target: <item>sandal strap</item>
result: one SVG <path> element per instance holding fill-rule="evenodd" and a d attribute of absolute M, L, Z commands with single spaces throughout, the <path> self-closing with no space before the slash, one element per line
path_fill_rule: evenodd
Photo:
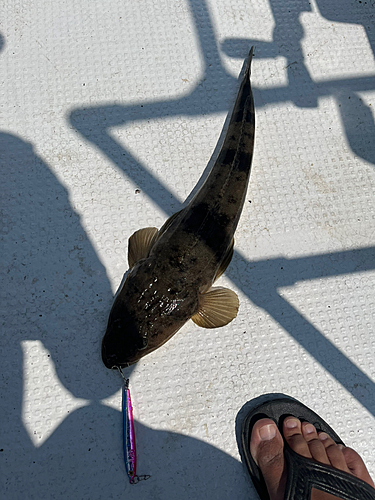
<path fill-rule="evenodd" d="M 336 496 L 343 500 L 375 500 L 375 489 L 360 479 L 350 474 L 301 456 L 296 453 L 285 443 L 284 451 L 288 470 L 288 475 L 284 500 L 305 500 L 310 499 L 311 491 L 313 487 Z"/>

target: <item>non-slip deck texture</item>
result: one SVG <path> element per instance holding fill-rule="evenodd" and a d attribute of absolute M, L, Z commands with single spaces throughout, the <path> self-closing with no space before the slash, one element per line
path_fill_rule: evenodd
<path fill-rule="evenodd" d="M 359 451 L 375 476 L 375 23 L 375 0 L 248 0 L 138 0 L 72 0 L 27 2 L 4 0 L 0 8 L 0 116 L 1 290 L 0 497 L 6 499 L 199 499 L 256 498 L 239 458 L 235 430 L 236 416 L 245 402 L 264 393 L 284 393 L 295 397 L 321 415 L 347 444 Z M 133 487 L 128 483 L 122 458 L 121 378 L 103 366 L 99 351 L 113 297 L 127 269 L 127 240 L 134 231 L 145 226 L 161 226 L 167 217 L 179 209 L 205 171 L 237 93 L 240 69 L 251 45 L 255 45 L 252 79 L 256 109 L 256 143 L 249 190 L 237 232 L 234 258 L 219 283 L 236 291 L 241 299 L 238 317 L 226 327 L 206 331 L 189 322 L 172 340 L 127 371 L 133 398 L 139 474 L 152 474 L 152 478 Z"/>

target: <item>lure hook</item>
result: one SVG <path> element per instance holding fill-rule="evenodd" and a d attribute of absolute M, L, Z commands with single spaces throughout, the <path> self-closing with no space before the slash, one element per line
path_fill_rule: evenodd
<path fill-rule="evenodd" d="M 121 376 L 123 380 L 124 384 L 124 388 L 127 390 L 129 387 L 129 379 L 125 377 L 125 376 L 121 368 L 122 367 L 116 366 L 112 367 L 116 369 L 117 369 Z"/>
<path fill-rule="evenodd" d="M 136 484 L 141 481 L 147 480 L 148 479 L 152 476 L 151 475 L 147 475 L 146 474 L 142 475 L 136 475 L 131 481 L 130 479 L 130 484 Z"/>

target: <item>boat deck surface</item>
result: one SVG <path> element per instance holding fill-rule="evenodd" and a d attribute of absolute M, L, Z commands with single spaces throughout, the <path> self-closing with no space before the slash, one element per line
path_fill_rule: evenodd
<path fill-rule="evenodd" d="M 375 474 L 375 1 L 218 0 L 60 1 L 37 0 L 33 2 L 6 1 L 1 8 L 0 49 L 1 300 L 0 497 L 8 500 L 91 499 L 256 499 L 256 493 L 248 479 L 238 451 L 238 431 L 248 402 L 266 393 L 288 394 L 315 410 L 335 429 L 345 443 L 360 452 L 374 478 Z M 212 162 L 226 117 L 235 99 L 244 59 L 253 44 L 252 82 L 256 109 L 256 141 L 249 189 L 237 232 L 233 260 L 218 283 L 236 291 L 241 301 L 237 318 L 225 327 L 206 331 L 190 321 L 168 343 L 127 370 L 133 400 L 139 474 L 151 474 L 151 478 L 131 487 L 125 472 L 122 451 L 121 378 L 101 364 L 100 347 L 113 297 L 127 270 L 127 240 L 135 230 L 149 226 L 161 227 L 167 217 L 179 210 Z"/>

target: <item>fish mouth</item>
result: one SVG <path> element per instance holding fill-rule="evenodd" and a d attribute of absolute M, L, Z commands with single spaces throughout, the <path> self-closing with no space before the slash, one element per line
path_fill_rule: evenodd
<path fill-rule="evenodd" d="M 102 347 L 102 360 L 105 366 L 109 369 L 114 369 L 118 367 L 121 368 L 126 368 L 131 365 L 137 362 L 139 360 L 130 361 L 126 361 L 120 362 L 116 354 L 111 353 L 107 353 L 107 351 L 106 347 L 103 342 Z"/>
<path fill-rule="evenodd" d="M 110 369 L 117 367 L 115 366 L 119 366 L 121 367 L 115 354 L 111 354 L 107 353 L 107 351 L 106 347 L 103 342 L 102 345 L 102 360 L 105 366 Z"/>

